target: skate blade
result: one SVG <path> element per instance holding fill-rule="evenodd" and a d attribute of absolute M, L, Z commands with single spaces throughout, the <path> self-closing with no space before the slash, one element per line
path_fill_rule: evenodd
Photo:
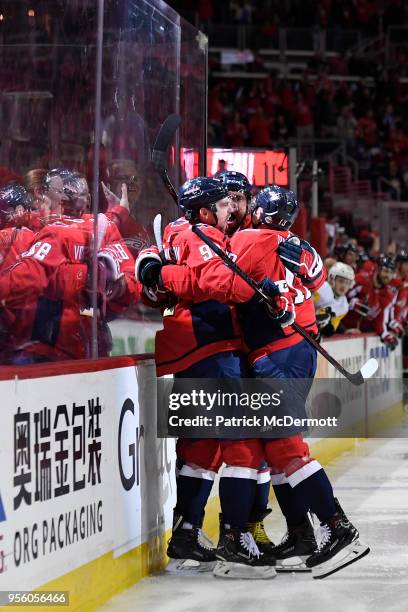
<path fill-rule="evenodd" d="M 165 569 L 166 573 L 174 574 L 187 575 L 193 575 L 213 572 L 217 561 L 206 562 L 202 562 L 197 560 L 187 559 L 171 559 Z"/>
<path fill-rule="evenodd" d="M 256 567 L 238 563 L 222 561 L 218 561 L 215 566 L 213 573 L 214 576 L 218 578 L 233 579 L 239 579 L 264 580 L 274 578 L 276 575 L 275 567 L 271 566 L 258 566 Z"/>
<path fill-rule="evenodd" d="M 328 561 L 312 568 L 313 579 L 322 579 L 331 575 L 364 557 L 370 552 L 370 548 L 358 539 L 343 549 L 336 555 Z"/>
<path fill-rule="evenodd" d="M 303 556 L 297 556 L 285 559 L 277 559 L 275 568 L 277 573 L 295 572 L 304 573 L 311 573 L 312 569 L 307 567 L 305 562 L 307 555 Z"/>

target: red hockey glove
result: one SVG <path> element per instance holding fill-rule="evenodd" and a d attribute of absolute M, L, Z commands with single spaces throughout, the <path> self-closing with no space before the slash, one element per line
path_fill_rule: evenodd
<path fill-rule="evenodd" d="M 289 289 L 285 281 L 279 281 L 279 285 L 273 281 L 267 277 L 261 281 L 260 286 L 262 290 L 270 299 L 265 303 L 271 318 L 275 321 L 283 328 L 292 325 L 295 320 L 295 310 L 293 302 L 289 292 Z"/>

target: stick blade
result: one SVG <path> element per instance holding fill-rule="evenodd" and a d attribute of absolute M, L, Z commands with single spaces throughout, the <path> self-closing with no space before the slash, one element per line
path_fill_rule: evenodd
<path fill-rule="evenodd" d="M 360 372 L 365 381 L 366 380 L 370 379 L 377 371 L 379 366 L 378 361 L 374 358 L 370 358 L 362 367 L 360 371 Z"/>
<path fill-rule="evenodd" d="M 181 117 L 177 114 L 170 114 L 163 123 L 160 129 L 155 142 L 153 146 L 151 158 L 155 167 L 161 170 L 165 168 L 167 150 L 173 140 L 175 133 L 180 125 L 181 123 Z"/>
<path fill-rule="evenodd" d="M 162 217 L 160 213 L 158 213 L 155 217 L 153 223 L 153 227 L 156 244 L 160 252 L 163 248 L 162 239 L 161 229 L 162 225 Z"/>

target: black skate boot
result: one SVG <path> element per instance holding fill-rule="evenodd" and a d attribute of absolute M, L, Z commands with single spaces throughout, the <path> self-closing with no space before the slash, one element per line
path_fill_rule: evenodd
<path fill-rule="evenodd" d="M 295 527 L 290 527 L 282 540 L 280 544 L 271 549 L 271 553 L 277 558 L 276 569 L 277 572 L 284 572 L 288 571 L 301 572 L 310 572 L 311 570 L 306 567 L 305 560 L 316 550 L 317 544 L 314 535 L 314 530 L 308 516 L 305 522 Z"/>
<path fill-rule="evenodd" d="M 260 552 L 251 534 L 237 529 L 231 528 L 227 525 L 224 525 L 220 534 L 220 540 L 216 552 L 216 556 L 219 560 L 214 569 L 214 576 L 226 578 L 253 579 L 268 579 L 273 578 L 276 574 L 274 567 L 275 563 L 275 558 L 268 554 L 264 554 Z"/>
<path fill-rule="evenodd" d="M 251 513 L 250 520 L 248 524 L 248 530 L 252 535 L 261 553 L 272 553 L 273 556 L 273 550 L 275 547 L 274 543 L 270 540 L 265 530 L 264 524 L 263 520 L 273 511 L 270 509 L 266 509 L 263 511 L 259 511 Z"/>
<path fill-rule="evenodd" d="M 327 521 L 321 525 L 321 529 L 318 535 L 319 544 L 314 552 L 306 561 L 306 566 L 313 569 L 313 578 L 322 579 L 353 563 L 368 554 L 370 550 L 368 546 L 362 543 L 359 539 L 359 532 L 348 520 L 337 499 L 335 499 L 337 510 L 336 514 Z"/>
<path fill-rule="evenodd" d="M 182 571 L 199 572 L 212 571 L 216 562 L 215 549 L 209 539 L 198 526 L 191 525 L 185 522 L 182 516 L 175 517 L 172 535 L 168 543 L 167 554 L 171 560 L 167 567 L 167 571 L 176 572 Z"/>

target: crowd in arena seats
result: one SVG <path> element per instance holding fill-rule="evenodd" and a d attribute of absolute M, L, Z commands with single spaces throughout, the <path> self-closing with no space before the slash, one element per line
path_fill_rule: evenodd
<path fill-rule="evenodd" d="M 336 32 L 359 31 L 363 39 L 373 39 L 387 32 L 387 27 L 408 25 L 408 4 L 402 0 L 345 0 L 341 2 L 305 0 L 230 0 L 225 2 L 176 0 L 170 4 L 189 15 L 196 14 L 196 23 L 208 32 L 211 51 L 212 26 L 221 25 L 253 26 L 261 28 L 253 43 L 254 62 L 233 66 L 230 71 L 262 72 L 269 75 L 265 78 L 221 78 L 218 57 L 210 54 L 209 124 L 209 143 L 214 146 L 231 147 L 278 147 L 288 143 L 288 139 L 339 139 L 345 143 L 347 155 L 355 160 L 358 170 L 358 179 L 369 180 L 375 192 L 378 188 L 378 177 L 384 177 L 380 188 L 394 199 L 408 200 L 408 86 L 403 77 L 408 77 L 408 56 L 405 45 L 395 47 L 392 62 L 387 67 L 384 54 L 374 58 L 348 53 L 326 55 L 323 50 L 316 49 L 316 55 L 308 60 L 307 68 L 293 80 L 287 80 L 265 66 L 256 46 L 256 40 L 262 40 L 262 48 L 276 48 L 280 28 L 299 28 L 296 49 L 301 49 L 302 29 L 315 27 L 333 37 Z M 332 80 L 332 76 L 357 77 L 357 80 Z M 218 72 L 217 78 L 211 78 L 212 70 Z"/>
<path fill-rule="evenodd" d="M 365 35 L 376 35 L 378 31 L 380 14 L 382 20 L 383 28 L 396 24 L 401 24 L 407 16 L 407 8 L 404 0 L 389 0 L 385 3 L 380 0 L 343 0 L 339 1 L 329 0 L 250 0 L 226 0 L 222 2 L 215 0 L 170 0 L 169 4 L 188 15 L 197 14 L 199 24 L 204 28 L 210 24 L 261 25 L 266 25 L 272 30 L 281 26 L 307 28 L 316 25 L 323 28 L 357 29 L 363 31 Z"/>
<path fill-rule="evenodd" d="M 334 81 L 329 79 L 326 71 L 315 73 L 307 69 L 300 81 L 290 81 L 271 75 L 261 80 L 227 79 L 214 81 L 210 89 L 209 102 L 209 141 L 213 146 L 234 147 L 269 147 L 277 148 L 287 145 L 289 139 L 328 139 L 345 141 L 347 155 L 355 159 L 358 165 L 358 178 L 370 180 L 375 191 L 378 177 L 385 177 L 387 183 L 382 187 L 395 199 L 408 200 L 408 83 L 401 82 L 397 74 L 384 71 L 372 85 L 362 78 L 356 83 Z"/>

